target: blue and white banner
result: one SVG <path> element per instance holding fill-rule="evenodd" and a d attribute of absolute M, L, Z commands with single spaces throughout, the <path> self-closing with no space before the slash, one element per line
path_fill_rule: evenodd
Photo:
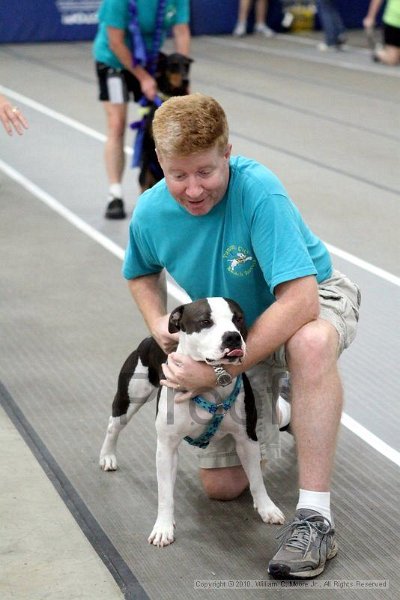
<path fill-rule="evenodd" d="M 89 40 L 94 38 L 97 28 L 97 13 L 101 0 L 0 0 L 0 43 L 15 42 L 30 42 Z"/>
<path fill-rule="evenodd" d="M 71 41 L 93 40 L 97 29 L 97 13 L 101 0 L 0 0 L 0 43 L 25 42 Z M 237 18 L 239 0 L 190 0 L 191 8 L 191 29 L 193 35 L 222 34 L 228 34 L 232 32 Z M 346 27 L 362 27 L 362 19 L 366 15 L 370 0 L 338 0 L 338 7 L 344 20 Z M 281 0 L 270 0 L 268 4 L 268 24 L 279 32 L 282 18 L 282 8 L 284 4 Z M 299 5 L 305 0 L 298 0 Z"/>

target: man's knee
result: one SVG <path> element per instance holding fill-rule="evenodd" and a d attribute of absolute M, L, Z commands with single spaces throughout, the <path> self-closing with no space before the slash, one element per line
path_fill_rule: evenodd
<path fill-rule="evenodd" d="M 241 495 L 248 486 L 248 479 L 241 465 L 236 466 L 208 469 L 200 468 L 200 477 L 204 490 L 209 498 L 219 500 L 232 500 Z"/>
<path fill-rule="evenodd" d="M 337 360 L 337 353 L 339 338 L 338 333 L 334 326 L 327 321 L 320 319 L 301 328 L 287 343 L 286 348 L 288 361 L 293 363 L 306 361 L 310 365 L 316 365 L 321 364 L 325 361 Z"/>

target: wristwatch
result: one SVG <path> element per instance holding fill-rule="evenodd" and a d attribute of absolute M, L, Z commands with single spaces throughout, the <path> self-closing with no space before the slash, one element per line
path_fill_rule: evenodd
<path fill-rule="evenodd" d="M 222 366 L 218 365 L 219 366 L 213 366 L 214 371 L 216 375 L 216 381 L 218 386 L 224 387 L 228 385 L 232 382 L 233 378 L 232 377 Z"/>

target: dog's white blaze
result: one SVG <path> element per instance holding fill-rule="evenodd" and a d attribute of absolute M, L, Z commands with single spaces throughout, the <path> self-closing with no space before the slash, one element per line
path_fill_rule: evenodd
<path fill-rule="evenodd" d="M 217 321 L 227 319 L 231 322 L 232 316 L 232 312 L 230 307 L 226 300 L 221 297 L 211 297 L 206 299 L 207 300 L 212 312 L 213 320 Z"/>
<path fill-rule="evenodd" d="M 227 302 L 222 298 L 207 298 L 208 301 L 211 308 L 211 317 L 214 323 L 215 331 L 220 339 L 222 339 L 223 333 L 235 331 L 240 333 L 238 327 L 232 322 L 233 314 L 231 308 Z"/>

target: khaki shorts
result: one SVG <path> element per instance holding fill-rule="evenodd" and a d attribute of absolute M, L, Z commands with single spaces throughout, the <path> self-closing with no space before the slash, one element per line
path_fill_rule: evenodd
<path fill-rule="evenodd" d="M 276 350 L 273 354 L 247 372 L 253 388 L 257 410 L 257 434 L 262 458 L 276 458 L 280 456 L 279 429 L 277 421 L 275 405 L 279 394 L 279 383 L 281 378 L 288 370 L 285 353 L 285 345 Z M 344 275 L 334 270 L 332 277 L 319 284 L 320 310 L 320 318 L 328 321 L 335 327 L 339 335 L 338 350 L 338 355 L 351 344 L 356 335 L 361 297 L 360 291 L 357 285 Z M 239 465 L 240 461 L 236 453 L 234 439 L 230 434 L 214 444 L 210 444 L 205 450 L 199 450 L 199 466 L 203 468 L 213 468 Z"/>

